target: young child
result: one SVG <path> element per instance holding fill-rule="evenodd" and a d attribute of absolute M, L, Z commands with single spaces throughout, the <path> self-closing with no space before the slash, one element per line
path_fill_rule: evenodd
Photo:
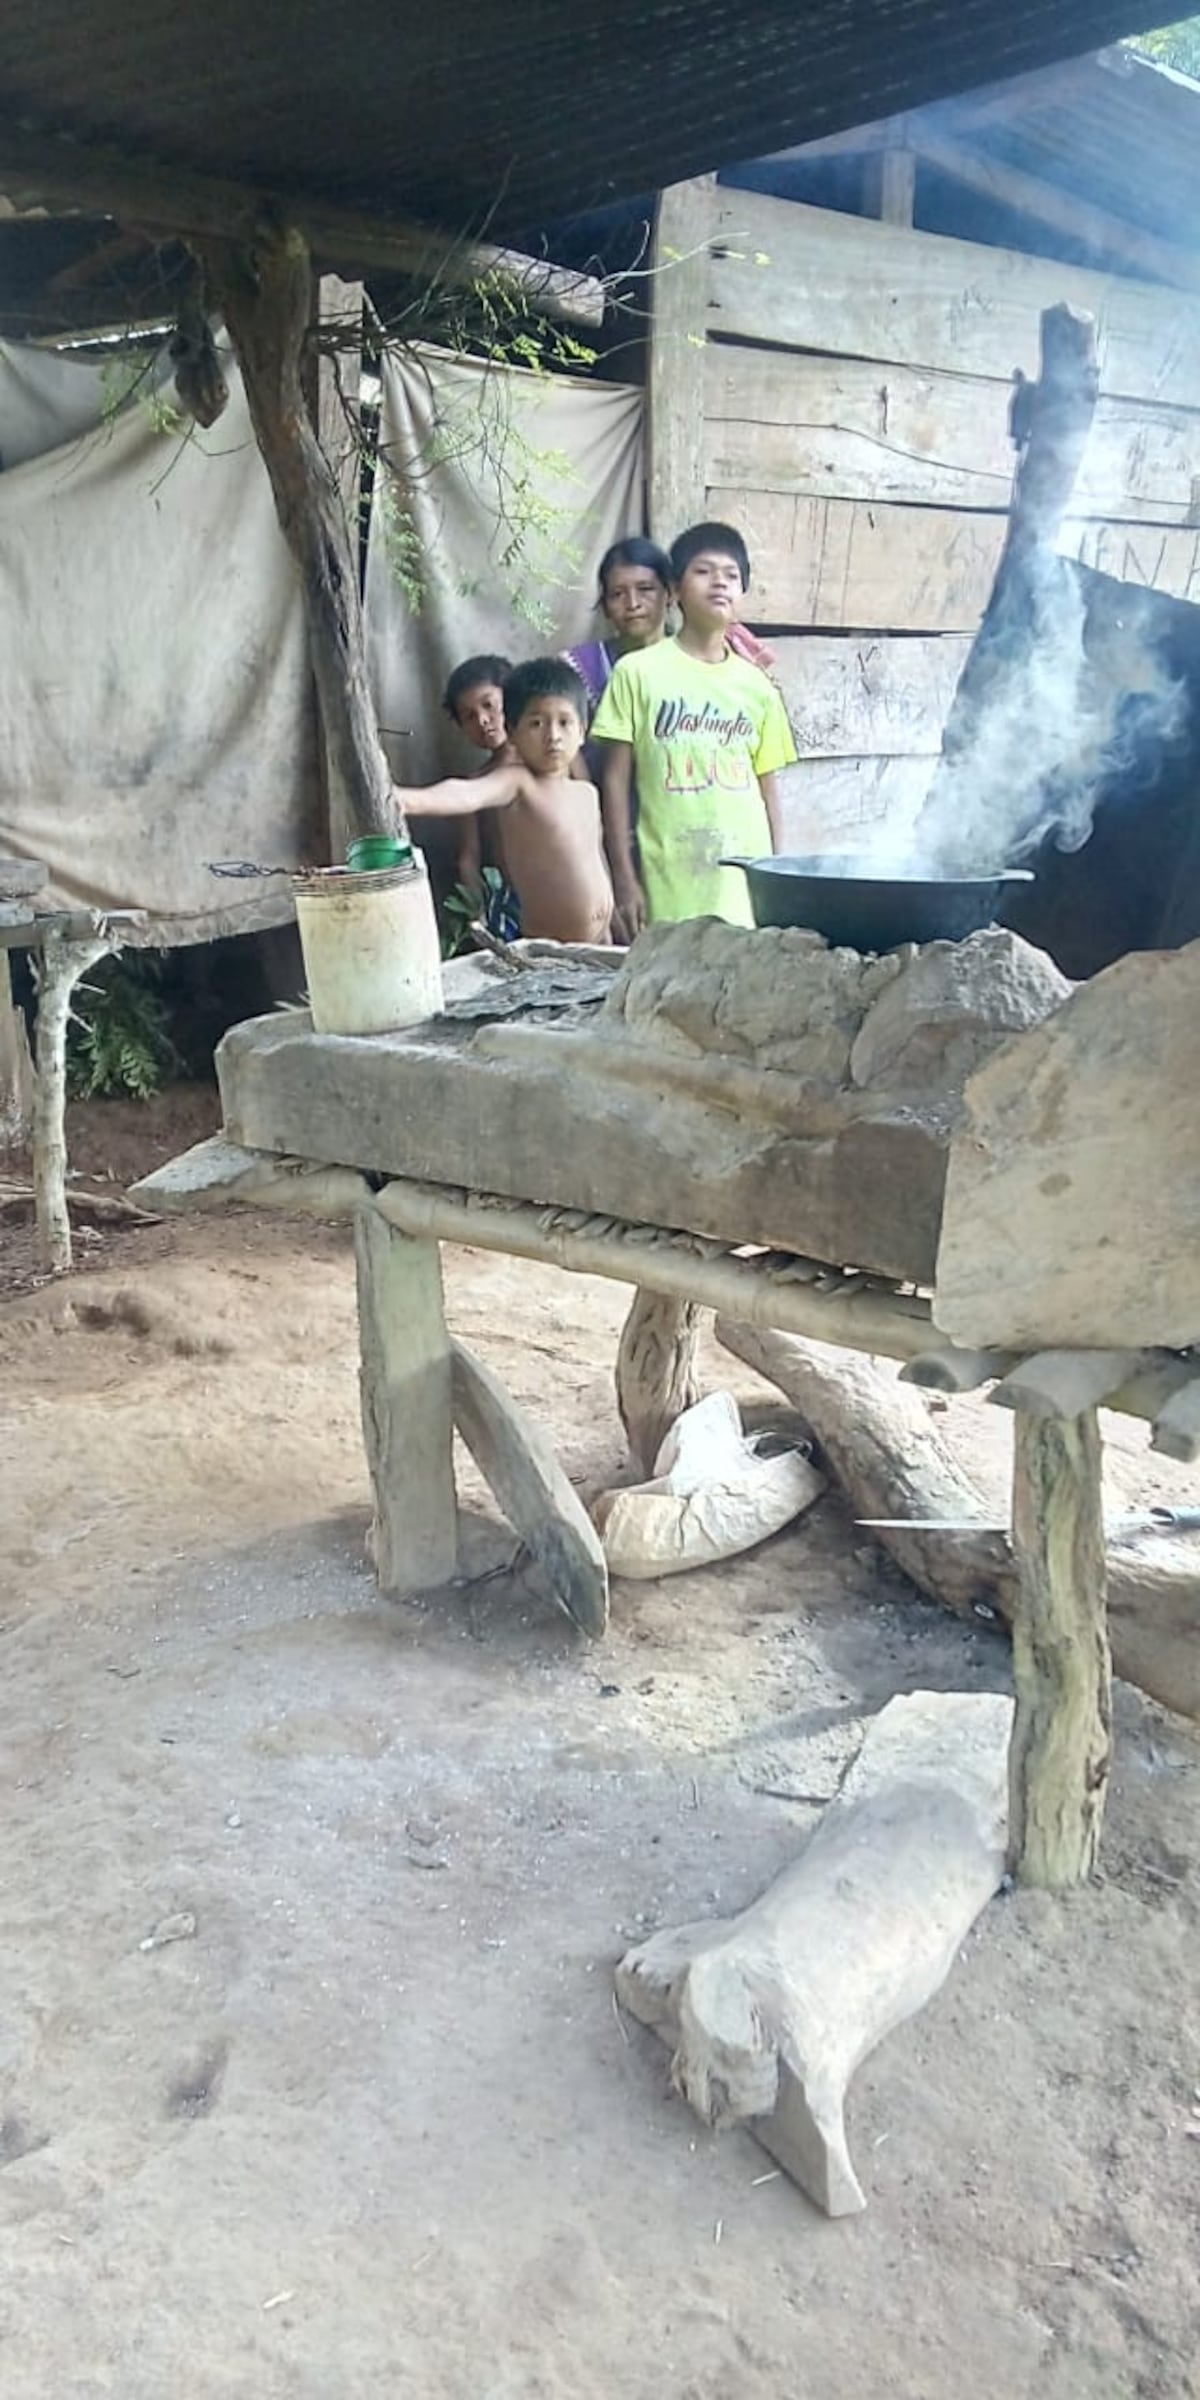
<path fill-rule="evenodd" d="M 443 699 L 445 712 L 473 746 L 493 759 L 504 749 L 507 739 L 504 714 L 503 687 L 512 670 L 511 662 L 496 655 L 489 654 L 472 657 L 460 663 L 449 676 Z"/>
<path fill-rule="evenodd" d="M 475 748 L 484 753 L 488 766 L 498 763 L 508 748 L 502 689 L 513 668 L 510 661 L 492 653 L 465 659 L 450 673 L 443 698 L 445 712 Z M 482 912 L 485 904 L 484 867 L 498 865 L 496 829 L 476 815 L 460 826 L 456 857 L 456 880 L 468 891 Z M 509 938 L 517 930 L 515 906 L 505 906 L 505 895 L 499 897 L 504 922 L 491 928 Z"/>
<path fill-rule="evenodd" d="M 795 747 L 781 697 L 763 670 L 736 653 L 729 639 L 751 578 L 746 543 L 733 527 L 707 522 L 682 533 L 670 551 L 673 591 L 683 619 L 679 634 L 619 659 L 593 722 L 592 733 L 603 745 L 604 824 L 618 914 L 630 939 L 643 923 L 710 914 L 749 926 L 753 921 L 745 878 L 719 862 L 731 854 L 758 857 L 778 848 L 779 818 L 774 775 L 795 760 Z M 633 849 L 631 793 L 635 777 L 638 796 L 638 862 Z"/>
<path fill-rule="evenodd" d="M 422 790 L 396 789 L 396 799 L 407 815 L 471 816 L 486 808 L 498 811 L 502 868 L 519 897 L 522 932 L 529 936 L 564 941 L 607 942 L 614 902 L 602 847 L 598 795 L 595 786 L 572 776 L 571 769 L 584 740 L 587 706 L 585 689 L 576 671 L 562 659 L 545 658 L 515 667 L 503 686 L 504 716 L 512 755 L 475 778 L 449 779 Z"/>

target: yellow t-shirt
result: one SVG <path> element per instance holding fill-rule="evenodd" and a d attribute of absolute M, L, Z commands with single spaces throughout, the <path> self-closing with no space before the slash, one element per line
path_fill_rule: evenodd
<path fill-rule="evenodd" d="M 638 798 L 637 839 L 649 920 L 664 921 L 709 914 L 740 924 L 753 924 L 744 875 L 718 863 L 730 854 L 761 857 L 771 852 L 770 830 L 758 778 L 794 763 L 796 752 L 786 713 L 776 687 L 762 671 L 730 651 L 715 665 L 696 660 L 681 649 L 676 639 L 666 639 L 619 659 L 590 727 L 593 737 L 631 743 Z"/>

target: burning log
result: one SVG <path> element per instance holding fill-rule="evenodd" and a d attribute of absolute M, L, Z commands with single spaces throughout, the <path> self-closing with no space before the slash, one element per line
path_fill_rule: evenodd
<path fill-rule="evenodd" d="M 1083 606 L 1073 568 L 1055 552 L 1099 396 L 1095 321 L 1065 304 L 1045 311 L 1041 320 L 1041 373 L 1036 386 L 1018 378 L 1009 425 L 1019 454 L 1006 539 L 984 618 L 963 668 L 943 735 L 941 759 L 916 831 L 916 850 L 950 872 L 979 872 L 986 864 L 1012 865 L 1016 854 L 1008 826 L 980 823 L 981 807 L 963 806 L 967 778 L 979 788 L 1028 789 L 1030 729 L 1040 732 L 1043 766 L 1049 770 L 1079 744 Z M 996 845 L 994 859 L 984 851 L 989 835 Z M 1033 796 L 1045 778 L 1033 775 Z"/>
<path fill-rule="evenodd" d="M 875 1540 L 922 1592 L 960 1615 L 992 1614 L 1011 1626 L 1019 1604 L 1018 1568 L 1010 1539 L 988 1519 L 979 1492 L 937 1431 L 919 1391 L 888 1373 L 877 1361 L 825 1344 L 720 1318 L 716 1330 L 722 1346 L 783 1392 L 811 1429 L 823 1460 L 859 1519 L 903 1521 L 877 1525 Z M 1108 1614 L 1115 1671 L 1161 1704 L 1200 1719 L 1200 1583 L 1185 1535 L 1179 1544 L 1157 1536 L 1152 1557 L 1132 1539 L 1113 1539 L 1107 1558 Z M 1031 1449 L 1034 1418 L 1024 1431 L 1024 1451 Z"/>

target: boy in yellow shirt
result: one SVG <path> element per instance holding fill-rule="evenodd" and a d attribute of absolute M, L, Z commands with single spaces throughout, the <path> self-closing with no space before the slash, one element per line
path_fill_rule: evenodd
<path fill-rule="evenodd" d="M 618 913 L 630 940 L 644 923 L 711 914 L 746 926 L 753 923 L 745 877 L 719 862 L 731 854 L 759 857 L 776 851 L 780 832 L 775 774 L 796 760 L 795 746 L 781 698 L 766 674 L 730 649 L 729 638 L 751 578 L 746 545 L 734 527 L 705 522 L 680 535 L 670 553 L 675 595 L 683 619 L 679 634 L 619 659 L 592 723 L 592 735 L 602 744 L 604 825 Z M 635 857 L 630 795 L 635 779 L 638 796 L 637 853 Z"/>

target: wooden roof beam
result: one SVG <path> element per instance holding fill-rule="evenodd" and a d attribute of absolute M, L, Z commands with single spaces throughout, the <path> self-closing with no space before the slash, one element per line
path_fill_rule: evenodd
<path fill-rule="evenodd" d="M 1084 243 L 1161 284 L 1192 291 L 1200 290 L 1200 258 L 1160 237 L 1129 226 L 1106 210 L 1020 169 L 977 152 L 966 142 L 951 138 L 918 116 L 909 119 L 910 139 L 918 157 L 994 203 L 1033 217 L 1059 234 Z"/>
<path fill-rule="evenodd" d="M 15 199 L 108 216 L 154 235 L 252 242 L 262 226 L 296 226 L 319 262 L 354 274 L 376 269 L 461 285 L 493 273 L 505 275 L 521 288 L 531 309 L 551 319 L 593 327 L 602 323 L 605 295 L 602 282 L 501 247 L 461 240 L 406 219 L 375 216 L 323 202 L 309 195 L 258 189 L 163 162 L 8 126 L 0 130 L 0 187 Z"/>

